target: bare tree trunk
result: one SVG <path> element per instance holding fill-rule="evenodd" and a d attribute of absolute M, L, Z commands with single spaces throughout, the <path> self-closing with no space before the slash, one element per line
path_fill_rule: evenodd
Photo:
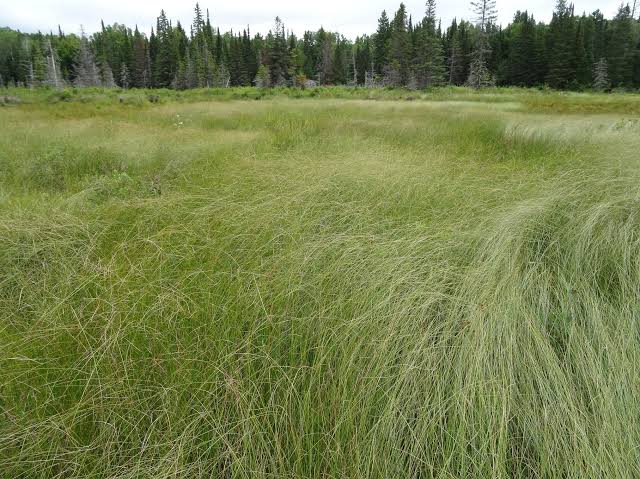
<path fill-rule="evenodd" d="M 56 58 L 51 44 L 51 40 L 48 38 L 47 45 L 49 52 L 50 69 L 52 77 L 53 86 L 57 89 L 60 88 L 60 83 L 58 79 L 58 71 Z"/>
<path fill-rule="evenodd" d="M 358 86 L 358 75 L 356 59 L 355 52 L 352 48 L 352 52 L 353 72 L 354 76 L 353 78 L 353 82 L 354 86 Z"/>

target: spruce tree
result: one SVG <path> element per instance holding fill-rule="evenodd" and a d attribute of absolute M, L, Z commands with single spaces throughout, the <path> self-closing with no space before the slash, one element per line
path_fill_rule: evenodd
<path fill-rule="evenodd" d="M 588 87 L 592 82 L 592 74 L 591 72 L 592 66 L 587 55 L 587 52 L 585 44 L 585 29 L 584 24 L 581 20 L 577 25 L 577 32 L 576 34 L 574 62 L 575 66 L 575 77 L 573 83 L 575 88 Z"/>
<path fill-rule="evenodd" d="M 129 89 L 130 85 L 130 76 L 128 68 L 126 64 L 127 63 L 122 63 L 121 67 L 120 76 L 120 85 L 124 90 Z"/>
<path fill-rule="evenodd" d="M 319 49 L 316 40 L 316 34 L 307 30 L 303 36 L 303 53 L 304 57 L 303 68 L 303 72 L 307 78 L 312 79 L 317 78 L 319 59 Z"/>
<path fill-rule="evenodd" d="M 45 55 L 43 51 L 43 42 L 42 35 L 38 34 L 34 40 L 30 42 L 32 71 L 31 70 L 32 86 L 40 86 L 46 83 L 47 75 L 47 65 Z"/>
<path fill-rule="evenodd" d="M 364 85 L 366 80 L 367 72 L 372 73 L 371 64 L 372 63 L 370 41 L 369 37 L 365 37 L 356 39 L 356 46 L 355 57 L 357 77 L 357 85 Z"/>
<path fill-rule="evenodd" d="M 378 21 L 378 28 L 374 40 L 373 60 L 375 73 L 379 75 L 383 75 L 384 68 L 389 64 L 389 53 L 391 33 L 391 26 L 386 11 L 383 11 L 379 20 Z"/>
<path fill-rule="evenodd" d="M 424 20 L 414 21 L 402 4 L 391 22 L 385 13 L 380 17 L 376 34 L 350 42 L 338 33 L 306 32 L 300 40 L 285 31 L 280 22 L 266 40 L 259 35 L 252 37 L 248 31 L 223 33 L 211 25 L 211 16 L 196 4 L 189 36 L 178 21 L 174 26 L 162 11 L 148 41 L 137 29 L 133 31 L 123 25 L 103 25 L 89 38 L 66 35 L 59 28 L 58 35 L 26 34 L 0 28 L 0 73 L 3 85 L 62 86 L 66 82 L 78 85 L 120 85 L 124 87 L 163 87 L 188 88 L 200 86 L 247 85 L 257 77 L 259 65 L 265 65 L 270 76 L 269 84 L 284 85 L 300 84 L 301 75 L 332 84 L 365 84 L 369 86 L 385 84 L 422 87 L 441 82 L 445 65 L 444 81 L 458 85 L 467 83 L 477 87 L 494 83 L 529 87 L 546 83 L 557 89 L 582 88 L 594 85 L 595 59 L 606 59 L 611 86 L 615 88 L 640 88 L 640 25 L 635 21 L 632 6 L 622 6 L 614 19 L 606 19 L 601 11 L 575 18 L 573 7 L 564 0 L 558 1 L 551 24 L 536 23 L 530 14 L 518 12 L 508 28 L 496 27 L 494 1 L 475 0 L 473 4 L 477 26 L 454 20 L 443 36 L 435 17 L 435 0 L 428 0 Z"/>
<path fill-rule="evenodd" d="M 241 48 L 244 67 L 246 70 L 246 81 L 245 85 L 251 85 L 252 79 L 256 76 L 258 67 L 256 51 L 255 53 L 250 37 L 250 32 L 248 28 L 243 31 L 242 44 Z"/>
<path fill-rule="evenodd" d="M 422 88 L 440 84 L 444 81 L 445 73 L 444 57 L 440 35 L 436 29 L 436 0 L 428 0 L 426 7 L 426 14 L 421 24 L 416 30 L 414 52 L 414 69 L 413 76 L 417 87 Z"/>
<path fill-rule="evenodd" d="M 318 40 L 321 46 L 320 61 L 318 72 L 318 82 L 323 85 L 328 85 L 333 84 L 334 64 L 334 52 L 333 39 L 331 35 L 327 33 L 321 28 L 318 34 Z"/>
<path fill-rule="evenodd" d="M 83 30 L 82 29 L 78 52 L 75 64 L 75 74 L 74 85 L 78 87 L 96 87 L 101 85 L 100 73 L 95 61 L 95 57 L 88 40 Z"/>
<path fill-rule="evenodd" d="M 448 85 L 454 85 L 459 84 L 460 78 L 464 78 L 464 73 L 463 56 L 457 35 L 451 39 L 449 50 L 448 69 Z"/>
<path fill-rule="evenodd" d="M 264 65 L 260 65 L 258 69 L 256 77 L 254 81 L 255 86 L 259 88 L 267 88 L 271 86 L 271 77 L 268 66 Z"/>
<path fill-rule="evenodd" d="M 114 77 L 113 72 L 109 64 L 105 60 L 100 68 L 101 72 L 102 84 L 105 88 L 115 88 L 116 86 Z"/>
<path fill-rule="evenodd" d="M 573 8 L 567 5 L 566 0 L 558 0 L 549 29 L 550 42 L 549 47 L 550 56 L 546 80 L 551 87 L 561 89 L 567 88 L 575 76 L 575 67 L 574 63 L 575 53 L 575 21 L 573 15 Z"/>
<path fill-rule="evenodd" d="M 635 49 L 634 57 L 633 78 L 633 86 L 636 88 L 640 88 L 640 37 Z"/>
<path fill-rule="evenodd" d="M 284 25 L 279 17 L 276 17 L 273 31 L 271 31 L 267 39 L 269 55 L 268 64 L 271 77 L 270 81 L 272 86 L 283 86 L 287 84 L 287 73 L 288 69 L 287 60 L 287 46 L 285 34 Z"/>
<path fill-rule="evenodd" d="M 611 86 L 611 83 L 609 77 L 607 60 L 603 57 L 595 64 L 593 89 L 597 91 L 603 92 L 609 90 Z"/>
<path fill-rule="evenodd" d="M 384 73 L 385 79 L 385 84 L 393 86 L 407 86 L 410 72 L 410 55 L 412 47 L 408 30 L 408 21 L 405 4 L 401 3 L 392 23 L 391 28 L 391 34 L 389 54 L 389 64 Z"/>
<path fill-rule="evenodd" d="M 608 44 L 609 45 L 608 52 L 609 76 L 613 87 L 631 87 L 633 82 L 634 40 L 634 23 L 631 17 L 631 11 L 628 5 L 620 7 L 617 14 L 611 23 L 611 35 Z"/>
<path fill-rule="evenodd" d="M 476 89 L 494 85 L 494 80 L 488 68 L 488 61 L 491 54 L 490 40 L 489 36 L 491 27 L 495 22 L 497 18 L 496 0 L 479 0 L 471 2 L 473 12 L 476 17 L 476 23 L 478 34 L 472 57 L 467 85 Z"/>
<path fill-rule="evenodd" d="M 148 75 L 146 71 L 146 65 L 147 47 L 145 39 L 138 30 L 136 25 L 133 41 L 132 63 L 131 80 L 131 85 L 138 88 L 145 88 L 149 85 L 147 83 Z"/>
<path fill-rule="evenodd" d="M 175 54 L 172 30 L 173 29 L 163 9 L 157 20 L 156 36 L 157 40 L 157 50 L 154 62 L 154 86 L 159 87 L 169 87 L 174 79 L 177 68 L 177 59 Z"/>
<path fill-rule="evenodd" d="M 535 75 L 532 75 L 531 67 L 535 56 L 535 20 L 526 12 L 521 12 L 517 11 L 513 23 L 510 27 L 510 32 L 511 38 L 507 65 L 506 79 L 508 84 L 519 86 L 532 86 L 536 83 Z"/>

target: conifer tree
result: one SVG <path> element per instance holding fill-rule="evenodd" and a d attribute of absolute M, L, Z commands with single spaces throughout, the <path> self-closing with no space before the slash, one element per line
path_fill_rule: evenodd
<path fill-rule="evenodd" d="M 611 29 L 608 52 L 609 76 L 613 87 L 631 87 L 633 80 L 634 40 L 633 21 L 631 15 L 631 11 L 628 5 L 623 6 L 621 5 L 616 16 L 611 23 Z"/>
<path fill-rule="evenodd" d="M 129 89 L 130 85 L 130 76 L 128 68 L 126 64 L 127 63 L 122 63 L 121 67 L 120 76 L 120 85 L 124 90 Z"/>
<path fill-rule="evenodd" d="M 546 79 L 549 85 L 554 88 L 567 88 L 571 82 L 575 75 L 574 59 L 575 51 L 575 24 L 572 7 L 568 6 L 565 0 L 558 0 L 549 31 L 550 40 L 549 49 L 550 54 L 548 71 Z"/>
<path fill-rule="evenodd" d="M 366 80 L 367 73 L 372 73 L 371 63 L 372 63 L 370 37 L 365 37 L 356 39 L 355 62 L 356 62 L 357 82 L 358 85 L 364 85 Z"/>
<path fill-rule="evenodd" d="M 478 0 L 471 2 L 473 12 L 476 17 L 476 24 L 478 31 L 478 35 L 471 62 L 469 76 L 467 80 L 467 85 L 476 89 L 494 85 L 494 80 L 488 68 L 488 60 L 491 54 L 490 38 L 489 37 L 491 27 L 495 22 L 497 18 L 496 0 Z"/>
<path fill-rule="evenodd" d="M 248 28 L 243 31 L 241 50 L 244 67 L 246 70 L 246 80 L 245 85 L 251 85 L 251 80 L 256 76 L 258 67 L 256 51 L 255 53 L 250 37 L 250 32 Z"/>
<path fill-rule="evenodd" d="M 258 69 L 256 77 L 254 81 L 255 86 L 259 88 L 267 88 L 271 86 L 270 81 L 271 77 L 268 66 L 262 64 Z"/>
<path fill-rule="evenodd" d="M 116 85 L 112 69 L 106 61 L 101 65 L 101 69 L 102 85 L 106 88 L 115 88 Z"/>
<path fill-rule="evenodd" d="M 271 31 L 267 39 L 269 54 L 268 64 L 271 77 L 270 81 L 272 86 L 283 86 L 287 84 L 287 73 L 288 69 L 287 60 L 287 46 L 284 28 L 284 25 L 279 17 L 276 17 L 273 31 Z"/>
<path fill-rule="evenodd" d="M 416 29 L 414 55 L 414 77 L 417 87 L 422 88 L 440 84 L 444 81 L 445 71 L 444 58 L 441 40 L 436 28 L 436 0 L 428 0 L 426 6 L 426 14 L 420 26 Z"/>
<path fill-rule="evenodd" d="M 595 65 L 594 76 L 594 81 L 593 86 L 594 90 L 602 92 L 607 90 L 611 87 L 611 83 L 609 77 L 608 70 L 608 66 L 607 62 L 605 58 L 601 58 Z"/>
<path fill-rule="evenodd" d="M 389 57 L 390 62 L 384 74 L 386 84 L 394 86 L 406 86 L 409 80 L 410 54 L 412 49 L 408 27 L 408 19 L 405 5 L 401 3 L 392 23 L 391 30 Z"/>
<path fill-rule="evenodd" d="M 532 86 L 536 83 L 535 76 L 531 74 L 531 69 L 535 55 L 535 21 L 526 11 L 522 12 L 518 11 L 515 16 L 514 21 L 510 28 L 511 41 L 507 63 L 506 80 L 508 84 L 519 86 Z"/>
<path fill-rule="evenodd" d="M 461 47 L 460 49 L 459 41 L 457 37 L 453 37 L 450 44 L 449 56 L 448 69 L 448 81 L 449 85 L 454 85 L 458 84 L 459 78 L 463 77 L 464 73 L 461 74 L 461 70 L 463 69 L 462 56 Z"/>
<path fill-rule="evenodd" d="M 144 37 L 141 35 L 136 25 L 133 41 L 132 63 L 131 82 L 132 86 L 139 88 L 144 88 L 148 86 L 147 81 L 148 77 L 147 66 L 147 46 Z"/>
<path fill-rule="evenodd" d="M 75 74 L 74 85 L 78 87 L 95 87 L 101 85 L 100 73 L 95 61 L 94 55 L 83 29 L 81 35 L 78 53 L 75 64 Z"/>
<path fill-rule="evenodd" d="M 169 87 L 174 79 L 177 67 L 177 56 L 175 54 L 172 30 L 173 29 L 163 9 L 157 20 L 156 36 L 157 42 L 157 50 L 155 58 L 153 58 L 154 64 L 154 86 L 161 87 Z"/>
<path fill-rule="evenodd" d="M 635 50 L 634 58 L 633 79 L 633 84 L 635 88 L 640 88 L 640 39 L 639 37 Z"/>
<path fill-rule="evenodd" d="M 574 62 L 575 66 L 575 77 L 572 82 L 575 88 L 580 88 L 584 86 L 588 86 L 592 80 L 592 65 L 589 61 L 585 45 L 585 29 L 584 22 L 577 22 L 577 28 L 575 44 Z"/>
<path fill-rule="evenodd" d="M 378 28 L 374 40 L 373 60 L 375 73 L 379 75 L 382 75 L 385 68 L 389 62 L 389 53 L 391 34 L 391 26 L 386 11 L 383 11 L 378 22 Z"/>
<path fill-rule="evenodd" d="M 320 61 L 318 72 L 318 82 L 323 85 L 329 85 L 333 83 L 334 65 L 334 55 L 333 38 L 321 28 L 318 34 L 318 40 L 321 46 Z"/>
<path fill-rule="evenodd" d="M 318 46 L 316 40 L 316 35 L 312 32 L 306 31 L 303 36 L 303 53 L 304 57 L 303 68 L 304 75 L 308 78 L 317 78 L 319 61 Z"/>
<path fill-rule="evenodd" d="M 573 7 L 564 0 L 558 1 L 551 24 L 537 23 L 528 12 L 518 12 L 510 25 L 505 28 L 495 26 L 495 0 L 475 0 L 473 4 L 477 26 L 455 19 L 443 35 L 435 16 L 435 0 L 427 0 L 425 19 L 416 22 L 402 4 L 391 22 L 384 12 L 378 21 L 378 31 L 370 37 L 364 36 L 351 42 L 338 33 L 306 32 L 300 40 L 285 31 L 281 21 L 266 39 L 259 35 L 251 36 L 249 31 L 224 33 L 212 26 L 209 12 L 195 5 L 193 22 L 187 34 L 179 21 L 174 26 L 162 11 L 148 39 L 137 28 L 133 31 L 123 25 L 104 25 L 90 37 L 67 35 L 58 28 L 58 35 L 26 34 L 0 28 L 0 72 L 3 84 L 61 86 L 67 83 L 96 86 L 117 84 L 124 87 L 158 87 L 189 88 L 201 86 L 247 85 L 257 78 L 259 65 L 267 66 L 271 85 L 300 85 L 304 76 L 329 84 L 396 85 L 422 87 L 445 81 L 457 85 L 467 83 L 476 87 L 495 83 L 528 87 L 545 83 L 557 89 L 580 89 L 594 85 L 595 59 L 606 59 L 611 86 L 615 88 L 640 88 L 640 25 L 635 20 L 631 5 L 621 7 L 614 18 L 608 19 L 598 10 L 589 15 L 575 16 Z"/>

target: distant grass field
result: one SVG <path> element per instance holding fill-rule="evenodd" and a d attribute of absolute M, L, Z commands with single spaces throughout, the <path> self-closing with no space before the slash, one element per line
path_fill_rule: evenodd
<path fill-rule="evenodd" d="M 452 88 L 423 93 L 342 88 L 301 91 L 220 90 L 188 92 L 8 91 L 13 100 L 0 109 L 0 478 L 640 478 L 640 95 L 602 95 L 500 90 L 481 93 Z"/>

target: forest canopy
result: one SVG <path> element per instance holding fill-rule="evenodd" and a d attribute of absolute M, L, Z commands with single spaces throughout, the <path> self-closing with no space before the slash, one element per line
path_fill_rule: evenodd
<path fill-rule="evenodd" d="M 416 89 L 442 85 L 548 87 L 559 89 L 631 90 L 640 88 L 640 22 L 636 18 L 635 6 L 621 5 L 613 18 L 607 19 L 601 11 L 576 14 L 574 6 L 563 0 L 558 1 L 551 21 L 547 24 L 538 21 L 527 11 L 518 11 L 506 28 L 497 24 L 495 0 L 482 0 L 471 5 L 470 21 L 455 19 L 445 28 L 437 17 L 435 0 L 428 0 L 421 20 L 411 17 L 403 3 L 391 16 L 384 10 L 379 18 L 377 30 L 352 40 L 338 33 L 324 30 L 307 31 L 300 37 L 287 30 L 285 23 L 278 17 L 268 35 L 252 34 L 250 30 L 223 32 L 215 26 L 209 12 L 196 4 L 192 25 L 171 22 L 163 9 L 149 35 L 122 24 L 104 25 L 95 34 L 67 34 L 60 29 L 55 33 L 26 33 L 0 27 L 0 86 L 78 86 L 180 89 L 253 85 L 261 87 L 325 85 L 396 86 Z"/>

